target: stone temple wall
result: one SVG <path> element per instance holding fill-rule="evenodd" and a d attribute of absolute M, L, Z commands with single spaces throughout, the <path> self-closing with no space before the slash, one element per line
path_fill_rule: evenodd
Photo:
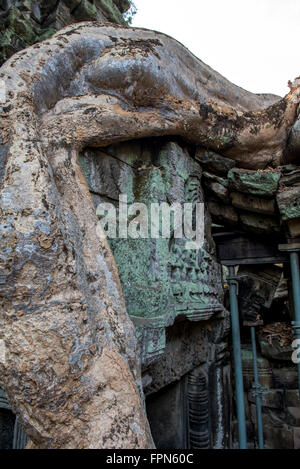
<path fill-rule="evenodd" d="M 128 0 L 0 0 L 0 65 L 12 55 L 17 52 L 35 43 L 46 39 L 51 36 L 58 30 L 70 24 L 82 21 L 92 21 L 109 22 L 126 25 L 123 15 L 129 8 L 130 4 Z"/>
<path fill-rule="evenodd" d="M 152 431 L 158 448 L 222 448 L 230 446 L 230 372 L 228 346 L 229 316 L 223 305 L 223 291 L 221 267 L 216 261 L 215 247 L 211 235 L 210 214 L 205 212 L 205 247 L 199 251 L 186 249 L 184 240 L 175 239 L 171 234 L 171 239 L 132 239 L 110 238 L 109 242 L 117 264 L 128 313 L 135 324 L 141 349 L 144 392 L 147 398 L 147 409 Z M 202 169 L 192 156 L 193 152 L 183 143 L 167 139 L 147 139 L 113 145 L 101 150 L 90 148 L 85 149 L 80 156 L 81 166 L 96 208 L 101 203 L 112 203 L 118 211 L 120 193 L 126 195 L 128 203 L 144 203 L 150 209 L 150 203 L 197 203 L 205 201 L 201 185 Z"/>

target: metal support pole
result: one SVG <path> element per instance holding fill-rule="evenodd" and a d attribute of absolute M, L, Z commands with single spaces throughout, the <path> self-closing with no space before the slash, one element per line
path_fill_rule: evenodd
<path fill-rule="evenodd" d="M 253 358 L 254 380 L 254 392 L 256 400 L 256 405 L 257 425 L 258 437 L 259 449 L 264 449 L 263 432 L 262 410 L 261 389 L 259 382 L 258 368 L 257 361 L 256 341 L 255 332 L 255 327 L 251 327 L 251 336 L 252 350 Z"/>
<path fill-rule="evenodd" d="M 241 351 L 240 331 L 239 322 L 239 317 L 237 297 L 237 290 L 238 284 L 235 278 L 235 271 L 233 266 L 229 266 L 229 278 L 230 304 L 232 328 L 233 352 L 234 356 L 235 378 L 235 388 L 237 411 L 239 441 L 239 449 L 247 449 L 246 421 L 245 416 L 244 390 Z"/>
<path fill-rule="evenodd" d="M 299 261 L 298 252 L 290 252 L 290 259 L 292 278 L 293 291 L 294 311 L 295 320 L 292 324 L 294 328 L 296 337 L 298 339 L 300 339 L 300 280 L 299 265 Z M 298 384 L 299 398 L 300 396 L 300 363 L 298 363 Z"/>

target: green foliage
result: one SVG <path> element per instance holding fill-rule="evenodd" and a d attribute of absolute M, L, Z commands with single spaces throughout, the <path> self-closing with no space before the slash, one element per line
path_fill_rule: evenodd
<path fill-rule="evenodd" d="M 133 1 L 131 0 L 129 0 L 130 4 L 130 8 L 125 12 L 123 16 L 127 24 L 130 25 L 132 24 L 132 21 L 134 16 L 137 12 L 137 8 Z"/>

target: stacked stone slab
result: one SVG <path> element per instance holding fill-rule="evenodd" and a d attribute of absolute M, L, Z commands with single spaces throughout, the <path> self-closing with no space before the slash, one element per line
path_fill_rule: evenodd
<path fill-rule="evenodd" d="M 300 403 L 298 395 L 297 382 L 297 371 L 295 367 L 289 366 L 287 362 L 273 357 L 266 358 L 262 349 L 262 354 L 259 354 L 258 363 L 259 381 L 263 387 L 262 402 L 264 442 L 266 449 L 300 449 L 299 438 L 300 432 Z M 250 446 L 255 447 L 257 440 L 256 407 L 255 396 L 253 392 L 252 385 L 254 379 L 253 374 L 252 353 L 249 347 L 244 346 L 242 353 L 244 377 L 246 412 L 248 437 Z M 235 430 L 233 435 L 233 439 L 237 445 L 237 435 Z"/>
<path fill-rule="evenodd" d="M 274 301 L 281 301 L 279 308 L 284 308 L 284 299 L 288 302 L 287 272 L 279 266 L 272 266 L 264 267 L 256 265 L 239 268 L 239 311 L 243 320 L 255 320 L 265 314 L 273 333 L 267 338 L 261 334 L 257 335 L 259 381 L 263 388 L 262 403 L 264 442 L 266 449 L 300 449 L 300 404 L 298 396 L 297 367 L 290 361 L 293 352 L 292 343 L 294 337 L 290 323 L 291 313 L 287 311 L 281 315 L 281 323 L 274 323 Z M 264 170 L 252 170 L 236 167 L 236 162 L 213 152 L 199 148 L 195 156 L 203 170 L 203 184 L 207 204 L 214 222 L 233 231 L 242 231 L 259 235 L 274 236 L 291 239 L 300 237 L 300 167 L 296 164 L 289 164 Z M 252 352 L 250 346 L 243 345 L 243 367 L 248 440 L 250 448 L 257 447 L 256 401 L 252 386 L 254 381 Z M 243 343 L 249 343 L 250 339 L 248 328 L 242 328 Z M 288 332 L 286 342 L 282 343 L 279 332 L 284 329 Z M 273 270 L 271 283 L 264 274 L 266 269 Z M 237 445 L 237 427 L 234 423 L 233 442 Z M 296 140 L 296 132 L 293 128 L 292 134 Z M 271 294 L 269 290 L 272 283 L 274 283 Z"/>
<path fill-rule="evenodd" d="M 29 0 L 0 0 L 0 65 L 12 55 L 28 46 L 52 36 L 56 31 L 68 25 L 82 21 L 93 21 L 110 22 L 125 25 L 126 21 L 124 20 L 123 15 L 130 7 L 130 2 L 125 0 Z"/>
<path fill-rule="evenodd" d="M 219 224 L 259 234 L 281 233 L 290 238 L 294 238 L 300 236 L 300 166 L 290 164 L 273 169 L 259 170 L 249 170 L 235 167 L 235 162 L 210 151 L 198 149 L 196 159 L 204 169 L 203 176 L 207 202 L 214 221 Z"/>
<path fill-rule="evenodd" d="M 124 239 L 107 236 L 117 264 L 128 313 L 136 326 L 141 351 L 144 391 L 147 397 L 147 407 L 154 436 L 158 447 L 182 448 L 187 447 L 194 448 L 200 430 L 197 430 L 195 438 L 191 437 L 194 428 L 202 425 L 193 416 L 193 412 L 185 412 L 190 398 L 190 406 L 195 405 L 193 395 L 195 369 L 201 368 L 202 383 L 199 388 L 207 397 L 205 408 L 207 412 L 205 438 L 201 444 L 211 447 L 227 447 L 230 422 L 226 417 L 217 427 L 219 415 L 226 415 L 230 393 L 228 350 L 227 338 L 229 330 L 229 316 L 223 306 L 223 294 L 221 268 L 216 261 L 215 247 L 211 237 L 211 225 L 209 211 L 205 213 L 205 245 L 199 252 L 185 249 L 185 240 L 163 239 Z M 190 155 L 187 148 L 173 141 L 148 139 L 123 143 L 100 149 L 86 148 L 79 158 L 96 209 L 103 203 L 109 202 L 118 210 L 120 194 L 127 196 L 128 206 L 134 203 L 144 203 L 148 208 L 150 221 L 150 203 L 199 203 L 203 201 L 203 193 L 201 184 L 202 174 L 200 166 Z M 184 439 L 185 426 L 190 430 Z M 162 426 L 167 426 L 163 432 L 159 430 Z M 172 403 L 173 398 L 177 403 L 175 407 Z M 222 436 L 217 433 L 222 427 Z"/>
<path fill-rule="evenodd" d="M 279 189 L 277 193 L 277 202 L 281 218 L 288 228 L 289 235 L 293 238 L 300 236 L 300 167 L 295 165 L 289 165 L 282 168 L 282 175 L 280 180 Z"/>

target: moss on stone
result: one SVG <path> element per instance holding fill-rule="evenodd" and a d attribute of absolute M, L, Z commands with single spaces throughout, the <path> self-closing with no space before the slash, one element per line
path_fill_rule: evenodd
<path fill-rule="evenodd" d="M 232 190 L 240 192 L 259 196 L 272 197 L 277 191 L 281 174 L 280 172 L 268 171 L 253 171 L 238 169 L 235 168 L 229 171 L 228 176 L 229 182 L 229 186 Z"/>
<path fill-rule="evenodd" d="M 291 204 L 285 207 L 281 210 L 281 215 L 283 220 L 288 220 L 300 217 L 300 199 L 296 200 Z"/>
<path fill-rule="evenodd" d="M 91 3 L 87 0 L 83 0 L 78 7 L 74 12 L 74 16 L 76 20 L 81 21 L 92 21 L 97 19 L 97 9 L 95 5 Z"/>
<path fill-rule="evenodd" d="M 100 21 L 108 21 L 126 26 L 127 24 L 122 14 L 114 0 L 98 0 L 93 3 L 88 0 L 84 0 L 80 2 L 64 1 L 63 9 L 59 8 L 61 6 L 59 2 L 42 0 L 37 4 L 31 0 L 27 0 L 15 6 L 8 6 L 6 12 L 0 19 L 0 65 L 15 53 L 31 45 L 49 38 L 57 31 L 61 24 L 67 24 L 79 21 L 92 21 L 100 19 Z M 61 10 L 65 16 L 61 18 Z M 126 9 L 126 4 L 121 7 Z M 46 29 L 42 25 L 49 26 Z"/>

